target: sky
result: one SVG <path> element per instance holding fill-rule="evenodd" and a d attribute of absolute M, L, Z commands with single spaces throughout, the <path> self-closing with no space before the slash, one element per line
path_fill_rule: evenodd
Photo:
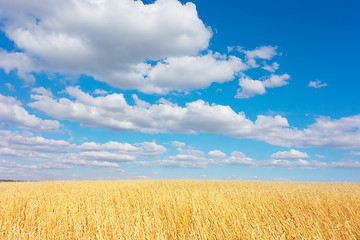
<path fill-rule="evenodd" d="M 111 180 L 134 179 L 178 179 L 327 182 L 360 182 L 360 72 L 359 63 L 360 47 L 360 2 L 353 0 L 338 1 L 282 0 L 226 1 L 198 0 L 191 2 L 172 0 L 142 1 L 122 0 L 0 0 L 0 179 L 25 180 Z"/>

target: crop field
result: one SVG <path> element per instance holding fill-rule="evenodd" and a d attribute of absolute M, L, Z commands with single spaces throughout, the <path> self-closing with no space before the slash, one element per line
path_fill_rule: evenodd
<path fill-rule="evenodd" d="M 360 239 L 360 183 L 304 183 L 217 181 L 150 180 L 146 181 L 65 182 L 0 182 L 0 239 L 171 239 Z"/>

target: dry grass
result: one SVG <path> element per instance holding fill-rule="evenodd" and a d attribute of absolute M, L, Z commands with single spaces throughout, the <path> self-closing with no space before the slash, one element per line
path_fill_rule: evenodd
<path fill-rule="evenodd" d="M 263 182 L 209 181 L 119 181 L 117 182 L 40 182 L 0 183 L 0 239 L 201 239 L 360 239 L 360 184 L 326 183 L 285 183 Z"/>

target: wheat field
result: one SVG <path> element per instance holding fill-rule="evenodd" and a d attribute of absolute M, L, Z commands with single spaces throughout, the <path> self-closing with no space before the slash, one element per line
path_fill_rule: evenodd
<path fill-rule="evenodd" d="M 14 182 L 0 183 L 0 239 L 171 239 L 360 239 L 360 183 L 300 183 L 221 181 L 182 181 L 150 180 L 146 181 L 65 182 Z"/>

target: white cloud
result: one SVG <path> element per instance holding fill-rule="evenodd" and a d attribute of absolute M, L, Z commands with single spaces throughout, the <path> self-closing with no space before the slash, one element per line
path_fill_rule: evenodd
<path fill-rule="evenodd" d="M 3 18 L 4 29 L 7 35 L 22 52 L 14 53 L 0 52 L 0 66 L 8 71 L 17 69 L 20 77 L 33 81 L 32 72 L 37 71 L 59 72 L 65 74 L 85 74 L 93 76 L 97 79 L 122 88 L 137 88 L 142 86 L 146 81 L 143 74 L 148 67 L 147 61 L 157 61 L 163 59 L 169 62 L 174 62 L 178 57 L 183 61 L 185 56 L 191 57 L 208 48 L 212 32 L 199 18 L 194 3 L 181 4 L 178 0 L 159 0 L 151 4 L 145 4 L 141 1 L 121 0 L 95 1 L 85 0 L 66 0 L 62 1 L 50 0 L 45 6 L 40 0 L 15 0 L 13 1 L 1 1 L 0 6 L 0 13 Z M 170 86 L 159 74 L 152 84 L 158 88 L 155 81 L 160 81 L 161 85 Z M 180 65 L 175 63 L 170 65 L 171 71 L 176 71 Z M 157 92 L 165 90 L 146 89 L 147 92 Z M 206 59 L 192 62 L 203 64 Z"/>
<path fill-rule="evenodd" d="M 234 78 L 236 73 L 246 70 L 247 66 L 243 63 L 241 59 L 234 56 L 225 57 L 218 54 L 210 54 L 201 56 L 193 56 L 173 57 L 165 59 L 163 62 L 159 62 L 146 73 L 147 76 L 145 80 L 147 84 L 140 87 L 139 89 L 144 92 L 153 93 L 153 92 L 160 93 L 165 93 L 174 90 L 182 91 L 191 90 L 208 87 L 212 82 L 222 83 L 228 81 L 232 81 Z"/>
<path fill-rule="evenodd" d="M 283 159 L 274 159 L 263 161 L 259 161 L 246 156 L 244 153 L 236 151 L 232 152 L 228 158 L 225 153 L 224 153 L 219 150 L 213 150 L 208 153 L 207 156 L 204 154 L 179 154 L 151 161 L 140 161 L 136 163 L 143 166 L 154 167 L 186 168 L 206 168 L 213 165 L 227 165 L 249 167 L 277 168 L 290 168 L 301 167 L 304 169 L 311 169 L 327 167 L 338 167 L 339 164 L 335 162 L 330 164 L 322 162 L 314 161 L 309 161 L 301 159 L 295 159 L 291 160 Z"/>
<path fill-rule="evenodd" d="M 213 150 L 209 152 L 208 153 L 207 155 L 212 158 L 225 158 L 227 155 L 226 154 L 219 150 Z"/>
<path fill-rule="evenodd" d="M 113 94 L 105 96 L 94 97 L 81 91 L 80 89 L 68 86 L 67 91 L 71 97 L 76 99 L 74 102 L 66 98 L 62 98 L 58 100 L 47 96 L 39 95 L 33 95 L 31 96 L 34 101 L 28 105 L 42 111 L 49 115 L 58 119 L 76 121 L 88 126 L 95 127 L 108 128 L 115 131 L 139 131 L 149 133 L 187 133 L 194 134 L 199 132 L 225 134 L 238 137 L 250 137 L 258 133 L 262 134 L 267 128 L 270 133 L 275 129 L 288 126 L 287 120 L 279 116 L 271 117 L 259 116 L 255 123 L 246 118 L 244 114 L 234 112 L 229 106 L 225 106 L 214 104 L 210 105 L 201 100 L 189 103 L 182 107 L 172 103 L 164 102 L 157 104 L 145 106 L 143 105 L 128 105 L 122 94 Z"/>
<path fill-rule="evenodd" d="M 35 78 L 31 73 L 39 70 L 34 60 L 24 53 L 20 52 L 7 52 L 7 51 L 0 48 L 0 67 L 4 69 L 5 73 L 9 74 L 11 72 L 9 71 L 17 70 L 17 75 L 28 83 L 33 83 L 35 82 Z M 1 14 L 1 9 L 0 12 Z"/>
<path fill-rule="evenodd" d="M 83 92 L 79 88 L 68 87 L 67 91 L 74 100 L 65 98 L 57 99 L 42 95 L 31 95 L 33 101 L 29 105 L 57 119 L 74 121 L 78 121 L 85 125 L 98 128 L 106 128 L 116 131 L 139 131 L 147 133 L 180 133 L 195 134 L 199 132 L 217 134 L 223 134 L 239 138 L 246 138 L 264 141 L 274 145 L 284 146 L 309 147 L 315 146 L 320 147 L 351 149 L 360 149 L 360 115 L 351 116 L 333 120 L 327 117 L 320 117 L 312 124 L 302 130 L 290 127 L 287 119 L 278 115 L 274 117 L 258 115 L 255 122 L 247 119 L 243 112 L 236 113 L 228 106 L 214 104 L 210 105 L 202 100 L 187 103 L 184 107 L 165 101 L 155 104 L 129 105 L 122 94 L 112 94 L 105 96 L 94 97 Z M 269 82 L 276 85 L 277 81 Z"/>
<path fill-rule="evenodd" d="M 9 83 L 6 83 L 4 84 L 9 91 L 14 91 L 15 89 L 13 85 Z"/>
<path fill-rule="evenodd" d="M 256 61 L 256 59 L 261 59 L 270 60 L 279 53 L 276 51 L 278 47 L 276 46 L 260 46 L 253 50 L 244 50 L 241 48 L 237 50 L 246 54 L 246 63 L 251 67 L 259 67 L 259 66 Z"/>
<path fill-rule="evenodd" d="M 51 96 L 49 97 L 53 96 L 52 92 L 50 90 L 43 88 L 45 87 L 40 87 L 38 88 L 32 88 L 31 91 L 32 93 L 41 94 L 39 95 Z"/>
<path fill-rule="evenodd" d="M 346 160 L 342 160 L 344 161 L 334 162 L 333 162 L 329 164 L 331 167 L 338 168 L 355 169 L 360 169 L 360 161 Z"/>
<path fill-rule="evenodd" d="M 104 90 L 100 89 L 95 89 L 94 92 L 95 95 L 106 95 L 108 92 Z"/>
<path fill-rule="evenodd" d="M 271 59 L 278 54 L 276 50 L 277 50 L 278 47 L 276 46 L 260 46 L 253 50 L 245 50 L 243 51 L 249 59 L 254 59 L 256 58 L 269 60 Z"/>
<path fill-rule="evenodd" d="M 212 165 L 227 165 L 250 166 L 259 166 L 258 162 L 248 157 L 244 154 L 240 152 L 234 151 L 228 159 L 226 154 L 219 150 L 210 151 L 207 155 L 203 152 L 199 150 L 193 149 L 187 152 L 183 152 L 182 149 L 178 149 L 180 154 L 169 156 L 164 158 L 151 161 L 142 161 L 138 162 L 139 165 L 153 167 L 160 167 L 183 168 L 206 168 Z"/>
<path fill-rule="evenodd" d="M 273 62 L 271 66 L 270 66 L 265 62 L 263 62 L 263 66 L 262 69 L 266 70 L 273 73 L 274 72 L 279 69 L 280 64 L 276 62 Z"/>
<path fill-rule="evenodd" d="M 255 59 L 269 60 L 278 54 L 276 46 L 260 46 L 253 50 L 244 50 L 240 47 L 229 47 L 229 51 L 235 50 L 245 53 L 246 63 L 236 56 L 212 53 L 208 48 L 212 32 L 199 18 L 194 4 L 189 2 L 184 4 L 176 0 L 158 0 L 151 4 L 145 4 L 141 1 L 121 0 L 94 1 L 90 0 L 66 0 L 60 1 L 50 0 L 45 7 L 40 0 L 7 0 L 0 3 L 0 13 L 3 17 L 4 30 L 9 38 L 18 48 L 19 52 L 12 52 L 0 51 L 0 65 L 7 73 L 16 69 L 19 76 L 29 82 L 35 82 L 33 72 L 57 73 L 74 76 L 84 74 L 92 76 L 97 80 L 102 81 L 123 89 L 137 89 L 146 93 L 153 93 L 164 94 L 170 91 L 187 91 L 208 87 L 213 83 L 223 83 L 232 80 L 241 73 L 249 68 L 259 67 Z M 275 71 L 280 66 L 275 61 L 270 67 L 265 63 L 263 68 L 271 72 Z M 107 92 L 95 90 L 95 94 L 104 95 Z M 207 55 L 199 54 L 208 49 Z M 258 91 L 254 94 L 261 94 L 266 93 Z M 247 97 L 245 88 L 243 95 Z"/>
<path fill-rule="evenodd" d="M 296 159 L 309 158 L 309 155 L 307 153 L 298 151 L 294 149 L 292 149 L 288 151 L 280 151 L 275 153 L 271 155 L 271 158 L 278 159 Z"/>
<path fill-rule="evenodd" d="M 46 162 L 50 164 L 61 164 L 65 166 L 71 167 L 71 165 L 83 165 L 97 167 L 101 166 L 106 167 L 119 167 L 119 165 L 113 163 L 128 163 L 133 162 L 138 159 L 152 158 L 156 158 L 168 151 L 165 147 L 154 142 L 146 142 L 131 144 L 111 141 L 103 143 L 86 142 L 80 145 L 76 145 L 64 140 L 59 140 L 47 139 L 40 136 L 35 136 L 31 134 L 15 132 L 4 130 L 0 130 L 1 139 L 0 140 L 0 156 L 4 156 L 13 157 L 20 160 Z"/>
<path fill-rule="evenodd" d="M 54 153 L 64 153 L 69 152 L 72 146 L 68 141 L 60 140 L 47 139 L 43 137 L 39 136 L 35 136 L 31 134 L 21 134 L 18 132 L 14 132 L 7 130 L 0 130 L 0 134 L 2 137 L 0 140 L 0 147 L 3 149 L 11 149 L 16 152 L 21 151 L 28 152 L 33 151 L 37 152 Z"/>
<path fill-rule="evenodd" d="M 248 77 L 243 77 L 239 79 L 239 84 L 241 88 L 237 90 L 237 95 L 234 97 L 239 98 L 248 98 L 252 97 L 256 95 L 261 95 L 265 93 L 266 91 L 265 87 L 262 81 L 256 80 L 254 80 Z"/>
<path fill-rule="evenodd" d="M 156 167 L 162 167 L 183 168 L 206 168 L 208 164 L 207 159 L 203 156 L 199 156 L 183 154 L 178 154 L 178 155 L 166 157 L 165 158 L 151 161 L 139 161 L 138 164 L 143 166 Z"/>
<path fill-rule="evenodd" d="M 277 75 L 273 74 L 269 76 L 261 79 L 262 80 L 254 80 L 246 76 L 243 77 L 239 79 L 239 84 L 241 88 L 237 90 L 237 95 L 234 97 L 239 98 L 248 98 L 252 97 L 256 95 L 262 95 L 266 92 L 266 88 L 274 88 L 283 86 L 288 84 L 287 80 L 291 79 L 290 78 L 289 74 Z"/>
<path fill-rule="evenodd" d="M 308 87 L 319 88 L 328 86 L 327 83 L 322 83 L 322 81 L 318 80 L 314 81 L 310 81 L 308 84 Z"/>
<path fill-rule="evenodd" d="M 89 159 L 91 160 L 108 161 L 125 162 L 134 161 L 136 158 L 136 156 L 132 155 L 128 155 L 117 152 L 99 151 L 90 151 L 88 152 L 81 152 L 77 155 L 81 158 Z"/>
<path fill-rule="evenodd" d="M 183 147 L 187 145 L 183 142 L 176 141 L 172 141 L 171 144 L 175 147 Z"/>
<path fill-rule="evenodd" d="M 251 158 L 247 157 L 246 156 L 244 153 L 237 151 L 233 151 L 228 159 L 226 159 L 225 163 L 230 165 L 247 166 L 258 166 L 257 161 Z"/>
<path fill-rule="evenodd" d="M 263 136 L 259 136 L 258 140 L 264 140 L 269 143 L 276 145 L 289 147 L 293 146 L 300 147 L 315 147 L 313 146 L 330 148 L 351 149 L 357 150 L 360 149 L 360 115 L 357 115 L 333 120 L 329 117 L 321 117 L 316 119 L 315 123 L 302 130 L 294 128 L 284 128 L 277 132 L 276 135 L 271 136 L 264 134 Z"/>
<path fill-rule="evenodd" d="M 167 150 L 165 147 L 154 142 L 147 142 L 132 144 L 126 143 L 122 143 L 111 141 L 106 143 L 102 143 L 86 142 L 77 147 L 78 149 L 87 151 L 87 156 L 91 153 L 88 151 L 95 151 L 94 155 L 98 154 L 100 155 L 104 153 L 104 150 L 109 150 L 116 151 L 119 157 L 124 156 L 147 157 L 156 157 L 166 152 Z M 110 152 L 113 153 L 115 152 Z"/>
<path fill-rule="evenodd" d="M 265 161 L 262 165 L 262 166 L 267 167 L 281 167 L 292 168 L 300 166 L 310 166 L 310 162 L 302 159 L 293 160 L 277 159 L 271 159 L 273 160 Z"/>
<path fill-rule="evenodd" d="M 214 150 L 210 151 L 206 154 L 200 150 L 192 148 L 185 149 L 177 148 L 178 154 L 167 156 L 163 156 L 167 149 L 165 147 L 154 142 L 145 142 L 132 144 L 116 142 L 113 141 L 102 143 L 87 142 L 80 145 L 72 144 L 69 141 L 48 139 L 38 136 L 34 136 L 28 133 L 23 133 L 8 131 L 0 131 L 0 135 L 4 137 L 0 139 L 0 156 L 4 156 L 10 159 L 14 159 L 28 162 L 28 164 L 18 164 L 17 162 L 8 160 L 1 162 L 0 171 L 2 167 L 7 170 L 11 168 L 21 171 L 27 169 L 46 169 L 50 170 L 60 168 L 72 168 L 79 165 L 90 167 L 98 167 L 119 168 L 121 164 L 138 164 L 143 166 L 154 167 L 206 168 L 210 166 L 219 165 L 225 165 L 255 167 L 283 167 L 290 168 L 301 167 L 305 169 L 309 169 L 329 167 L 340 168 L 360 168 L 359 161 L 345 160 L 338 162 L 329 162 L 329 163 L 299 159 L 300 157 L 305 158 L 308 154 L 293 150 L 281 152 L 272 155 L 275 159 L 261 161 L 253 159 L 238 151 L 233 151 L 229 156 L 220 150 Z M 33 161 L 42 162 L 39 164 L 32 164 Z"/>
<path fill-rule="evenodd" d="M 0 94 L 0 119 L 7 121 L 11 123 L 16 124 L 20 127 L 33 130 L 40 131 L 55 131 L 59 129 L 60 125 L 59 121 L 53 120 L 44 120 L 39 118 L 34 115 L 29 114 L 27 110 L 22 107 L 22 103 L 13 97 L 5 96 Z"/>
<path fill-rule="evenodd" d="M 201 157 L 205 156 L 205 153 L 204 152 L 193 148 L 194 147 L 190 147 L 186 149 L 178 148 L 177 150 L 180 154 L 185 155 L 192 156 Z"/>
<path fill-rule="evenodd" d="M 356 156 L 360 156 L 360 152 L 358 151 L 352 151 L 351 150 L 350 155 Z"/>
<path fill-rule="evenodd" d="M 283 86 L 288 84 L 287 80 L 291 79 L 290 78 L 290 75 L 286 74 L 280 75 L 278 75 L 273 74 L 268 77 L 264 78 L 264 80 L 262 81 L 265 87 L 270 88 L 274 88 Z"/>

